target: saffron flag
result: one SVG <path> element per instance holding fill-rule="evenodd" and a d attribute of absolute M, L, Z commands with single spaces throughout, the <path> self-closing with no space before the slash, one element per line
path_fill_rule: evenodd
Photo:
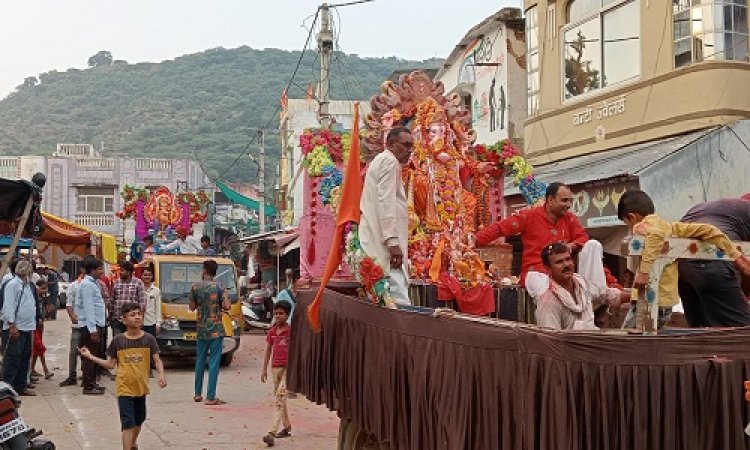
<path fill-rule="evenodd" d="M 317 294 L 307 311 L 309 321 L 312 328 L 316 331 L 320 331 L 319 310 L 323 292 L 328 282 L 336 271 L 342 260 L 346 225 L 351 222 L 358 224 L 360 220 L 360 199 L 363 186 L 360 169 L 359 102 L 355 102 L 351 143 L 344 181 L 341 199 L 336 221 L 336 227 L 326 265 Z"/>

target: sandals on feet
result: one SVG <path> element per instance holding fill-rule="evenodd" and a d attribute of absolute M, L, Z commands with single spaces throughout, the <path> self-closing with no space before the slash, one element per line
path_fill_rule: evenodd
<path fill-rule="evenodd" d="M 207 405 L 221 405 L 226 404 L 226 401 L 224 401 L 218 398 L 216 398 L 214 399 L 206 400 L 205 403 Z"/>
<path fill-rule="evenodd" d="M 291 435 L 291 428 L 285 428 L 283 429 L 275 435 L 275 438 L 283 438 L 290 437 Z"/>
<path fill-rule="evenodd" d="M 51 379 L 54 375 L 53 371 L 48 373 L 44 375 L 45 380 L 47 380 Z"/>
<path fill-rule="evenodd" d="M 203 400 L 202 396 L 198 395 L 196 395 L 196 397 L 195 395 L 193 399 L 194 401 L 195 402 L 199 402 L 203 401 Z"/>

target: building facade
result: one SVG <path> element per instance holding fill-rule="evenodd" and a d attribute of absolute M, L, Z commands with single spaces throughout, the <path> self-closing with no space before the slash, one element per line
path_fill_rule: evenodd
<path fill-rule="evenodd" d="M 747 0 L 668 1 L 654 0 L 524 0 L 526 37 L 527 117 L 524 129 L 524 151 L 538 178 L 547 183 L 558 181 L 568 183 L 574 192 L 573 210 L 591 236 L 602 241 L 608 254 L 619 255 L 621 241 L 628 229 L 615 215 L 620 197 L 627 189 L 643 189 L 653 197 L 658 213 L 668 220 L 678 220 L 694 204 L 724 197 L 737 197 L 750 190 L 745 168 L 750 164 L 750 105 L 748 47 Z M 523 204 L 517 189 L 506 182 L 508 214 Z"/>
<path fill-rule="evenodd" d="M 749 82 L 747 0 L 710 0 L 701 2 L 682 0 L 569 0 L 565 1 L 525 0 L 528 86 L 527 96 L 529 117 L 524 130 L 526 156 L 537 164 L 680 134 L 750 118 L 750 91 L 745 88 Z"/>
<path fill-rule="evenodd" d="M 202 189 L 211 189 L 210 181 L 196 162 L 188 159 L 166 159 L 136 158 L 124 155 L 104 156 L 90 144 L 58 144 L 53 156 L 24 156 L 0 159 L 0 176 L 29 179 L 36 171 L 47 174 L 47 183 L 44 191 L 43 210 L 55 215 L 95 230 L 121 237 L 124 231 L 122 221 L 114 215 L 124 206 L 120 192 L 125 185 L 155 188 L 161 186 L 169 188 L 172 192 Z"/>
<path fill-rule="evenodd" d="M 472 114 L 472 124 L 477 136 L 476 143 L 493 144 L 500 140 L 509 138 L 518 145 L 522 146 L 524 121 L 526 117 L 526 81 L 524 24 L 519 8 L 504 8 L 486 19 L 468 31 L 449 56 L 434 78 L 444 83 L 446 94 L 457 93 L 461 96 L 464 105 Z"/>

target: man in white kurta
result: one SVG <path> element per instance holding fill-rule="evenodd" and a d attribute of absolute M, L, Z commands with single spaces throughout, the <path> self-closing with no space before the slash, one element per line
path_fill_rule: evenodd
<path fill-rule="evenodd" d="M 384 272 L 390 274 L 390 295 L 397 304 L 409 304 L 406 261 L 408 238 L 408 220 L 407 201 L 401 175 L 403 165 L 407 163 L 411 154 L 413 143 L 411 133 L 408 128 L 396 127 L 389 132 L 386 143 L 386 149 L 375 157 L 368 167 L 360 203 L 361 217 L 359 228 L 359 239 L 364 252 L 383 268 Z"/>

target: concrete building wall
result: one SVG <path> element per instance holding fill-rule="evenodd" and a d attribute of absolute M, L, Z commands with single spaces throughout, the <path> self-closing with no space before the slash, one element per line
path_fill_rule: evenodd
<path fill-rule="evenodd" d="M 750 144 L 750 120 L 743 120 L 708 134 L 672 156 L 656 164 L 640 175 L 640 188 L 652 195 L 659 214 L 669 220 L 679 220 L 690 207 L 701 202 L 729 197 L 738 197 L 750 191 L 750 150 L 745 146 Z"/>

